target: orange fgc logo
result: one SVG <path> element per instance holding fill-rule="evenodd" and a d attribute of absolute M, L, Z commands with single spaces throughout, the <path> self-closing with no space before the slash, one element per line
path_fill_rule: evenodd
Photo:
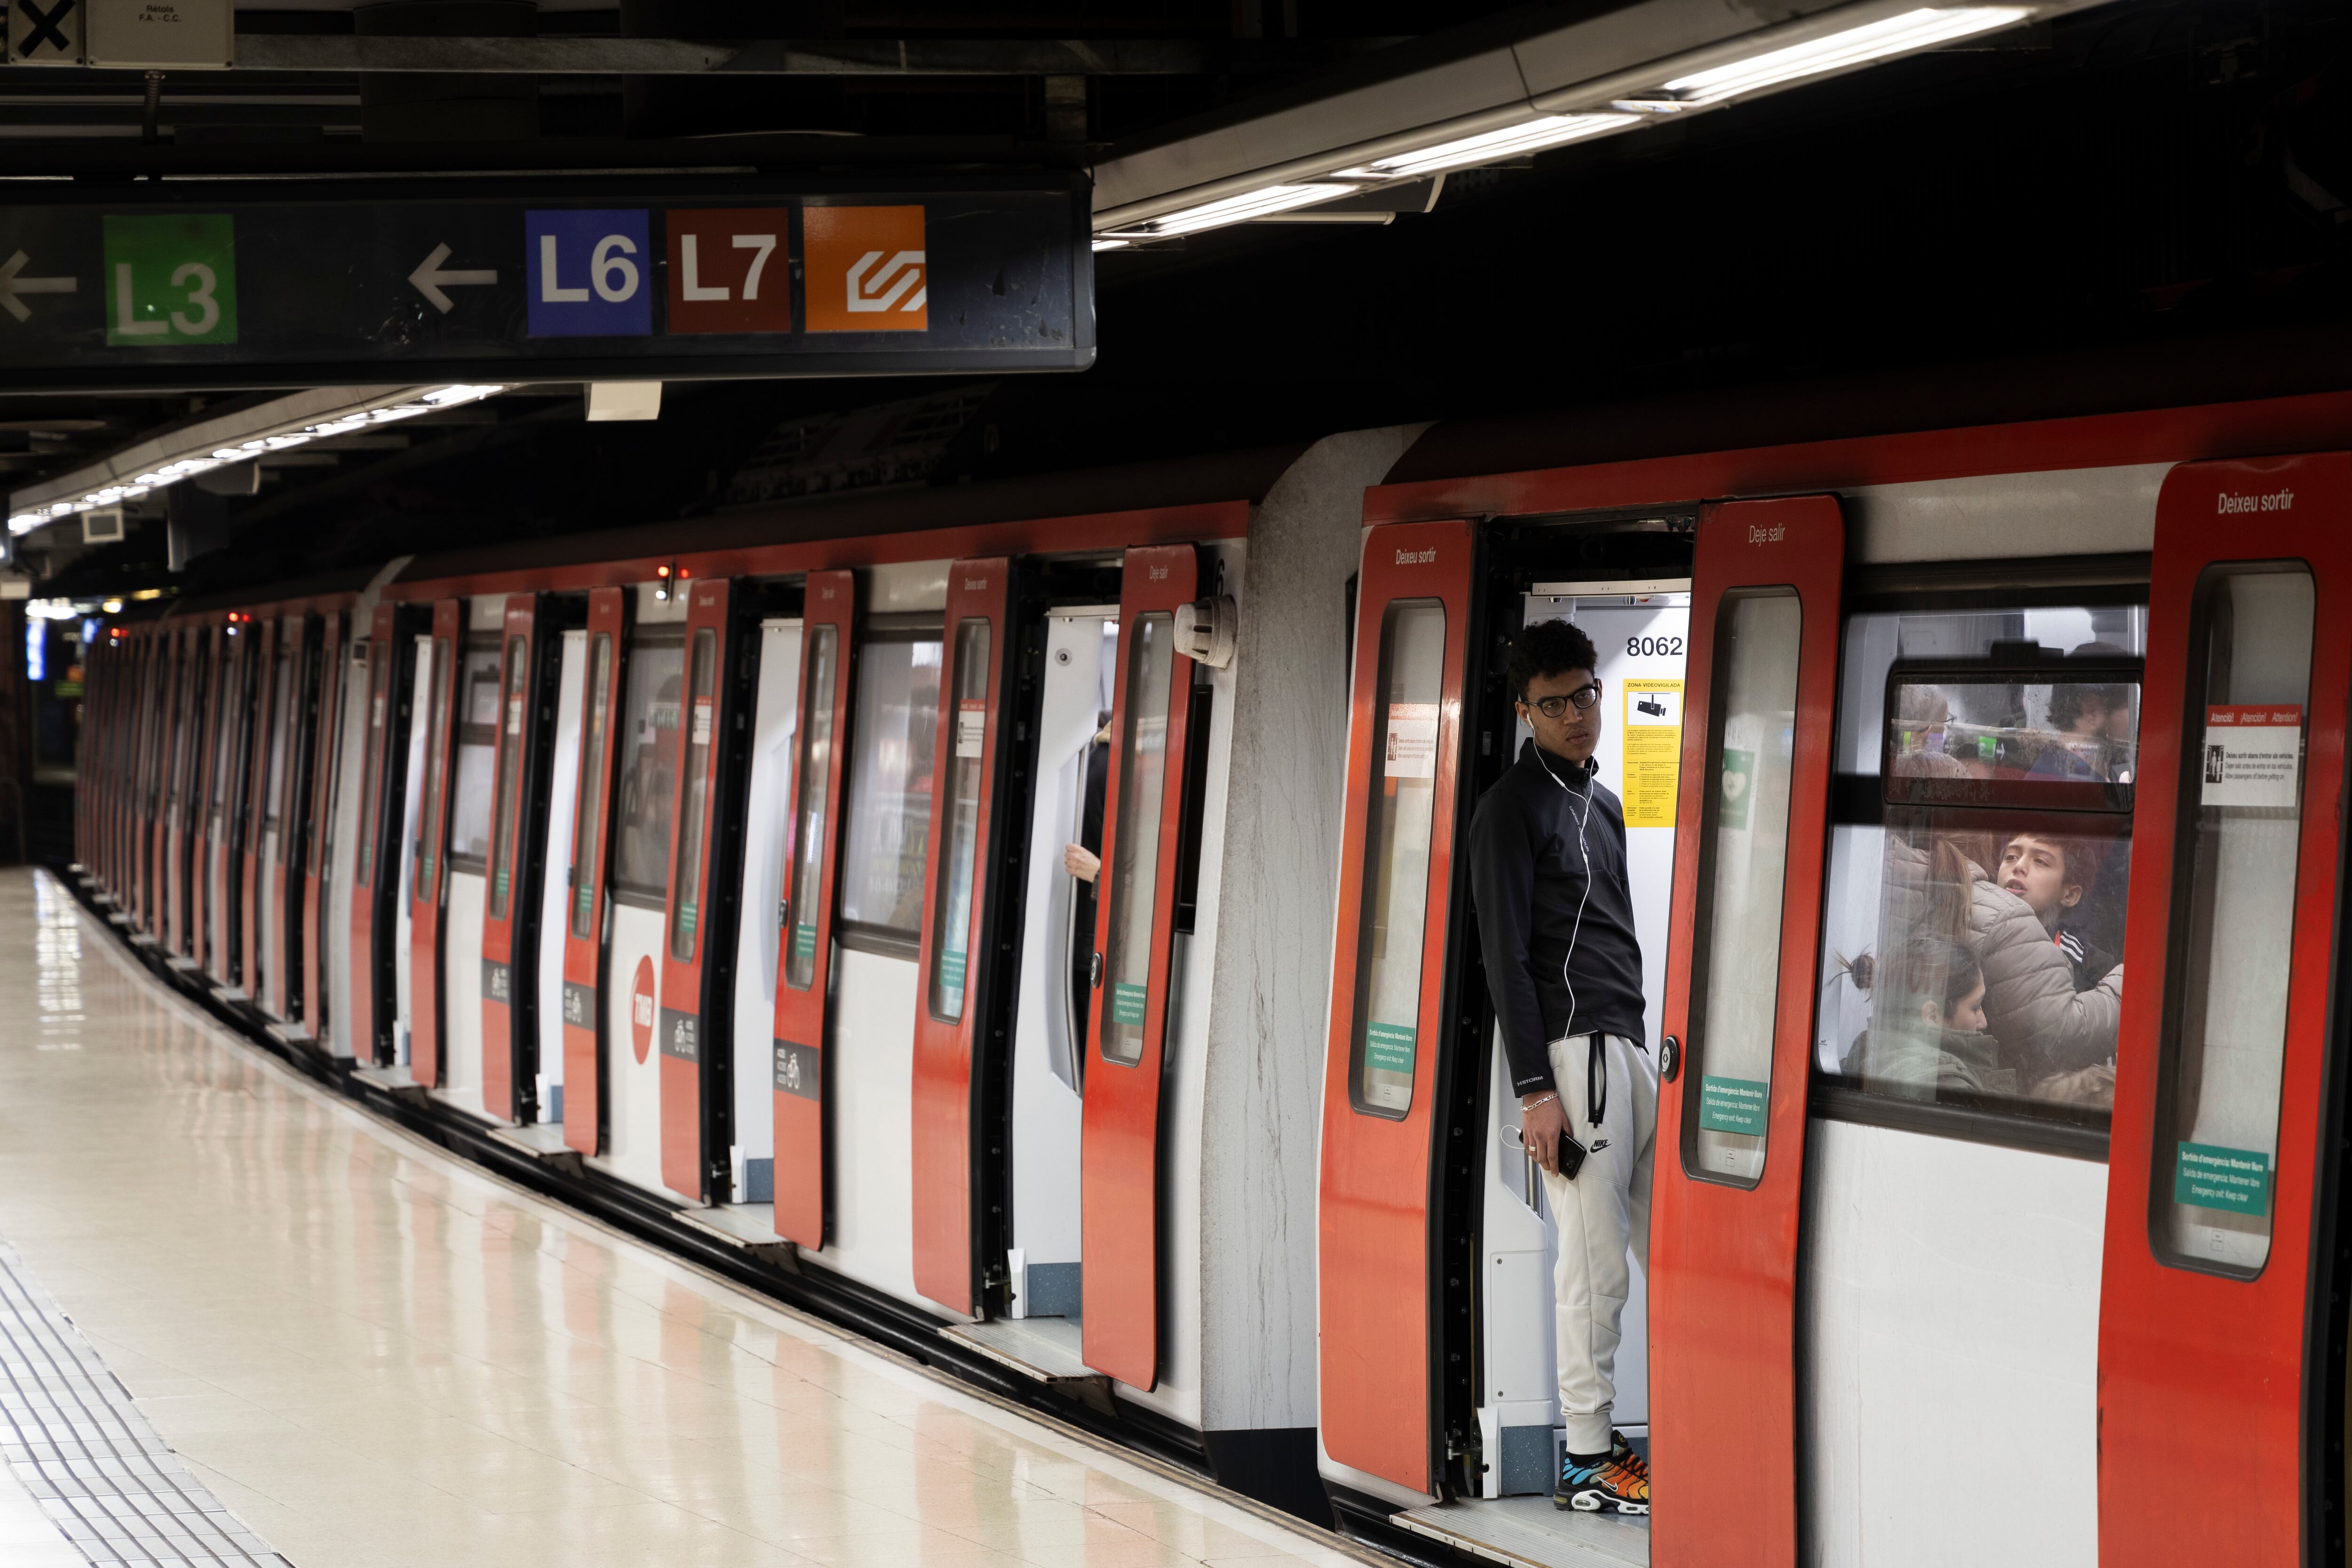
<path fill-rule="evenodd" d="M 803 208 L 807 325 L 810 331 L 927 331 L 928 279 L 923 206 L 809 206 Z"/>

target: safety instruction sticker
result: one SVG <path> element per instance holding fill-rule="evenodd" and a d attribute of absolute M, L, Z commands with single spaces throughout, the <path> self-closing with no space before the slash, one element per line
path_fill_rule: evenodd
<path fill-rule="evenodd" d="M 2174 1201 L 2182 1205 L 2259 1215 L 2267 1214 L 2272 1175 L 2270 1158 L 2266 1153 L 2182 1142 L 2179 1146 L 2176 1166 Z"/>
<path fill-rule="evenodd" d="M 952 949 L 942 950 L 939 970 L 939 978 L 942 988 L 961 994 L 964 987 L 968 955 L 964 952 Z"/>
<path fill-rule="evenodd" d="M 979 759 L 982 753 L 987 706 L 985 700 L 962 700 L 958 710 L 954 755 L 960 759 Z"/>
<path fill-rule="evenodd" d="M 1364 1063 L 1367 1068 L 1409 1076 L 1413 1072 L 1416 1030 L 1413 1026 L 1384 1023 L 1375 1020 L 1367 1024 Z"/>
<path fill-rule="evenodd" d="M 793 926 L 793 951 L 796 961 L 807 961 L 814 958 L 816 948 L 816 928 L 811 924 L 803 923 Z"/>
<path fill-rule="evenodd" d="M 1148 993 L 1145 985 L 1129 983 L 1113 983 L 1110 1012 L 1113 1024 L 1140 1027 L 1145 1023 Z"/>
<path fill-rule="evenodd" d="M 1622 774 L 1621 796 L 1626 827 L 1672 827 L 1675 823 L 1683 719 L 1684 682 L 1678 679 L 1630 679 L 1622 682 Z"/>
<path fill-rule="evenodd" d="M 1384 777 L 1392 778 L 1433 779 L 1439 710 L 1437 704 L 1391 703 L 1388 714 Z"/>
<path fill-rule="evenodd" d="M 1702 1078 L 1700 1098 L 1700 1129 L 1758 1137 L 1765 1134 L 1769 1104 L 1769 1084 L 1760 1081 L 1708 1076 Z"/>
<path fill-rule="evenodd" d="M 2303 711 L 2300 706 L 2209 706 L 2204 742 L 2201 805 L 2210 806 L 2294 808 L 2297 804 Z"/>

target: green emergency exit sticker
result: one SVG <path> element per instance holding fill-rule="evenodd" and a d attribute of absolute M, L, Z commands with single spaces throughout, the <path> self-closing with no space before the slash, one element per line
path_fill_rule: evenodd
<path fill-rule="evenodd" d="M 233 219 L 228 215 L 109 216 L 103 219 L 104 276 L 102 281 L 108 346 L 170 347 L 194 344 L 234 344 L 238 339 Z"/>
<path fill-rule="evenodd" d="M 1375 1021 L 1367 1024 L 1364 1065 L 1370 1069 L 1411 1076 L 1413 1070 L 1417 1030 L 1412 1026 Z"/>
<path fill-rule="evenodd" d="M 1115 983 L 1112 987 L 1111 1019 L 1115 1024 L 1140 1027 L 1145 1023 L 1148 994 L 1146 985 L 1129 983 Z"/>
<path fill-rule="evenodd" d="M 2256 1215 L 2267 1214 L 2272 1176 L 2270 1158 L 2265 1153 L 2183 1142 L 2179 1146 L 2176 1165 L 2174 1200 L 2178 1205 Z"/>
<path fill-rule="evenodd" d="M 796 961 L 809 961 L 814 958 L 816 948 L 816 929 L 814 925 L 803 923 L 793 926 L 793 953 Z"/>
<path fill-rule="evenodd" d="M 1721 795 L 1717 826 L 1721 828 L 1746 829 L 1749 819 L 1749 801 L 1752 791 L 1755 756 L 1751 751 L 1727 748 L 1722 754 L 1719 787 Z"/>
<path fill-rule="evenodd" d="M 1701 1130 L 1761 1137 L 1766 1131 L 1769 1086 L 1764 1082 L 1727 1078 L 1705 1077 L 1701 1080 L 1700 1123 Z"/>
<path fill-rule="evenodd" d="M 964 986 L 966 971 L 966 953 L 961 951 L 948 950 L 941 952 L 939 969 L 939 983 L 945 988 L 961 992 Z"/>

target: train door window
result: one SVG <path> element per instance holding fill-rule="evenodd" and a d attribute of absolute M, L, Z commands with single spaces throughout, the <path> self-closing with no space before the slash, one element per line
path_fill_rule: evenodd
<path fill-rule="evenodd" d="M 517 635 L 507 639 L 504 658 L 508 671 L 500 712 L 495 721 L 503 727 L 503 743 L 493 740 L 497 755 L 496 778 L 492 798 L 490 865 L 493 868 L 488 904 L 489 919 L 507 919 L 513 868 L 509 861 L 509 840 L 515 826 L 515 808 L 521 773 L 520 752 L 523 738 L 524 693 L 528 674 L 528 639 Z"/>
<path fill-rule="evenodd" d="M 1146 1040 L 1152 922 L 1163 816 L 1172 644 L 1172 618 L 1165 612 L 1138 616 L 1126 641 L 1128 710 L 1120 740 L 1119 788 L 1112 864 L 1108 869 L 1110 907 L 1103 967 L 1108 995 L 1100 1047 L 1105 1061 L 1132 1066 L 1140 1060 Z"/>
<path fill-rule="evenodd" d="M 675 631 L 646 631 L 632 637 L 619 736 L 620 769 L 614 809 L 614 884 L 615 899 L 658 910 L 664 906 L 667 887 L 676 789 L 677 745 L 685 654 L 683 635 Z"/>
<path fill-rule="evenodd" d="M 1383 614 L 1371 753 L 1382 763 L 1374 772 L 1367 826 L 1350 1080 L 1352 1101 L 1359 1111 L 1401 1120 L 1410 1110 L 1416 1063 L 1436 776 L 1437 731 L 1444 675 L 1445 615 L 1440 600 L 1395 600 Z"/>
<path fill-rule="evenodd" d="M 456 773 L 452 786 L 449 856 L 453 868 L 487 874 L 498 727 L 501 703 L 499 680 L 499 651 L 497 642 L 469 641 L 465 647 L 459 676 L 459 725 L 457 734 Z"/>
<path fill-rule="evenodd" d="M 1863 609 L 1845 626 L 1831 848 L 1815 1039 L 1816 1070 L 1838 1116 L 2018 1146 L 2100 1152 L 2113 1104 L 2115 1041 L 2123 984 L 2121 954 L 2146 612 L 2134 588 L 2086 604 L 2081 589 L 2041 605 L 1916 600 L 1897 610 Z"/>
<path fill-rule="evenodd" d="M 2203 739 L 2186 747 L 2193 770 L 2182 784 L 2179 895 L 2172 901 L 2174 962 L 2166 1005 L 2152 1230 L 2158 1256 L 2172 1264 L 2245 1279 L 2260 1273 L 2271 1247 L 2273 1194 L 2289 995 L 2314 632 L 2315 590 L 2309 569 L 2298 563 L 2215 567 L 2200 585 L 2190 649 L 2202 655 L 2202 685 L 2193 682 L 2183 733 Z"/>
<path fill-rule="evenodd" d="M 833 723 L 839 635 L 836 627 L 827 625 L 814 627 L 810 636 L 801 759 L 796 777 L 800 780 L 798 819 L 794 826 L 788 917 L 791 940 L 783 963 L 783 982 L 795 990 L 806 990 L 813 984 L 815 967 L 817 929 L 815 920 L 827 826 L 827 800 L 834 763 Z"/>
<path fill-rule="evenodd" d="M 677 886 L 671 902 L 670 956 L 682 962 L 693 959 L 697 945 L 703 834 L 707 818 L 709 751 L 713 742 L 716 633 L 708 627 L 694 632 L 691 656 L 688 719 L 684 754 L 684 818 L 672 869 Z"/>
<path fill-rule="evenodd" d="M 946 818 L 949 840 L 940 861 L 940 885 L 934 901 L 933 962 L 929 1000 L 933 1017 L 952 1023 L 961 1017 L 964 1001 L 989 681 L 990 622 L 978 617 L 962 620 L 956 632 L 953 689 L 957 707 Z"/>
<path fill-rule="evenodd" d="M 381 777 L 387 722 L 392 658 L 390 650 L 378 645 L 382 639 L 372 639 L 367 647 L 368 701 L 360 808 L 368 824 L 357 848 L 354 880 L 358 888 L 373 887 L 373 859 L 382 826 Z"/>
<path fill-rule="evenodd" d="M 446 638 L 430 638 L 424 664 L 425 689 L 430 693 L 429 721 L 425 738 L 425 786 L 415 830 L 420 841 L 415 857 L 414 898 L 419 902 L 431 902 L 438 894 L 438 861 L 443 847 L 433 841 L 442 811 L 442 784 L 451 715 L 452 682 L 445 676 L 452 655 Z M 405 952 L 407 945 L 404 937 L 400 947 Z"/>
<path fill-rule="evenodd" d="M 1704 805 L 1688 1047 L 1698 1069 L 1699 1115 L 1685 1121 L 1685 1167 L 1694 1175 L 1752 1187 L 1762 1175 L 1772 1058 L 1801 622 L 1801 604 L 1791 590 L 1769 590 L 1729 595 L 1718 611 L 1708 752 L 1721 784 Z"/>
<path fill-rule="evenodd" d="M 608 739 L 605 720 L 612 682 L 613 642 L 610 633 L 598 633 L 593 639 L 588 669 L 588 699 L 575 798 L 574 837 L 572 858 L 571 934 L 583 942 L 593 936 L 603 868 L 599 861 L 603 844 L 603 791 L 599 786 L 606 773 Z"/>
<path fill-rule="evenodd" d="M 841 858 L 840 911 L 845 942 L 866 942 L 905 957 L 918 948 L 928 842 L 942 647 L 939 628 L 892 627 L 882 616 L 870 616 L 857 667 L 849 783 L 851 795 Z"/>

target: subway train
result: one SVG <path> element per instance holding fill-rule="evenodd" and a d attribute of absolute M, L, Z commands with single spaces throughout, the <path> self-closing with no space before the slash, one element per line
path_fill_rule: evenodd
<path fill-rule="evenodd" d="M 1351 432 L 1282 450 L 830 500 L 479 550 L 109 621 L 89 655 L 75 870 L 153 968 L 367 1093 L 520 1159 L 584 1201 L 619 1200 L 1028 1381 L 1255 1496 L 1328 1507 L 1342 1529 L 1409 1559 L 1535 1564 L 2341 1562 L 2347 1271 L 2338 909 L 2352 614 L 2352 395 L 2325 392 L 2141 408 L 2113 384 L 2082 408 L 2004 420 L 2002 394 L 1718 400 L 1608 419 L 1528 416 Z M 1651 1520 L 1556 1511 L 1550 1256 L 1558 1236 L 1518 1135 L 1458 842 L 1520 741 L 1504 661 L 1524 626 L 1565 616 L 1595 639 L 1606 722 L 1599 775 L 1622 797 L 1659 1119 L 1648 1245 L 1628 1306 L 1616 1413 L 1664 1488 Z"/>

